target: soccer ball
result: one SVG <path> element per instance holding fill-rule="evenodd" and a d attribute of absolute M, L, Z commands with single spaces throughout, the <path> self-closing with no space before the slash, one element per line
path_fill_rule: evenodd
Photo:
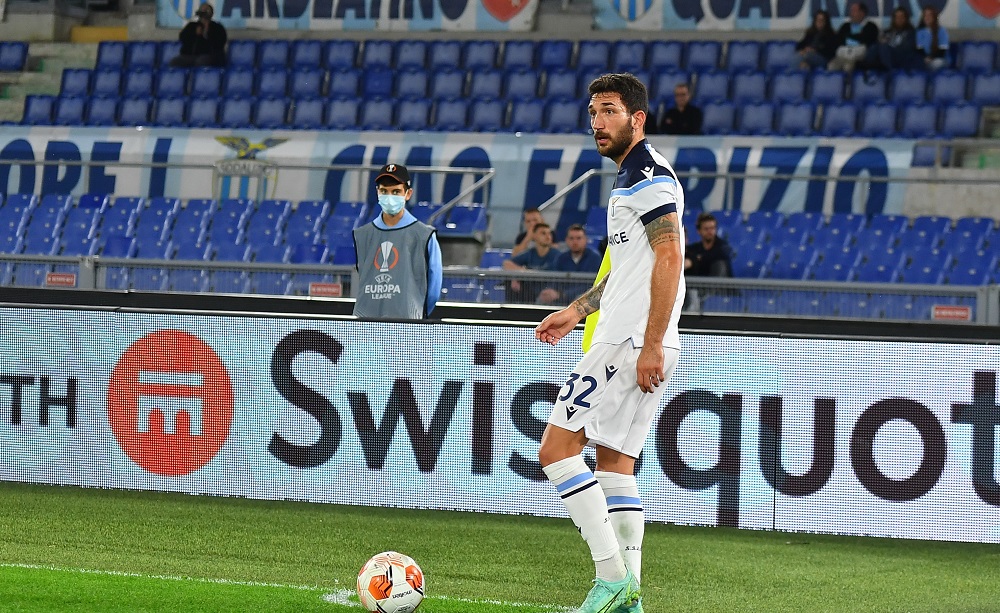
<path fill-rule="evenodd" d="M 394 551 L 388 551 L 376 555 L 369 559 L 361 569 L 358 576 L 357 589 L 361 603 L 369 612 L 386 613 L 413 613 L 423 600 L 425 585 L 423 572 L 414 560 L 408 556 Z"/>

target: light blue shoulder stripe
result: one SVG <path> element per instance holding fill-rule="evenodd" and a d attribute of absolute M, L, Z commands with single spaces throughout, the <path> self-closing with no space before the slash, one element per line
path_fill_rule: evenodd
<path fill-rule="evenodd" d="M 654 176 L 652 180 L 644 179 L 629 188 L 619 188 L 612 190 L 611 194 L 614 196 L 630 196 L 648 187 L 661 183 L 667 183 L 676 186 L 677 182 L 672 177 L 666 176 Z"/>

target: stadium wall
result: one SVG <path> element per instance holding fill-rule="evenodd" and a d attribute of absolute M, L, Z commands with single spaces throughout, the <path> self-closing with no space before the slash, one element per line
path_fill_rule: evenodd
<path fill-rule="evenodd" d="M 535 458 L 549 408 L 580 355 L 578 330 L 554 348 L 534 341 L 529 322 L 545 314 L 545 309 L 491 310 L 445 306 L 443 315 L 464 318 L 424 323 L 354 321 L 342 316 L 349 302 L 226 297 L 223 312 L 218 297 L 177 296 L 24 290 L 0 294 L 0 442 L 6 450 L 0 480 L 347 504 L 565 516 Z M 733 321 L 685 319 L 684 352 L 640 461 L 638 477 L 649 521 L 941 540 L 1000 542 L 996 519 L 1000 500 L 995 464 L 997 334 L 947 328 L 954 337 L 930 338 L 939 328 L 880 326 L 881 338 L 836 334 L 822 321 L 811 332 L 794 320 L 773 321 L 751 332 L 726 329 Z M 924 331 L 924 338 L 887 337 L 908 332 Z"/>

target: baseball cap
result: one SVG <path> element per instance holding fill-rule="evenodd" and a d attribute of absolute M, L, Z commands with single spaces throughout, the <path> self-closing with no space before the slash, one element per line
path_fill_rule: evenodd
<path fill-rule="evenodd" d="M 388 164 L 383 166 L 376 177 L 375 182 L 377 183 L 384 177 L 392 177 L 397 183 L 401 183 L 409 187 L 410 177 L 408 170 L 405 166 L 396 164 Z"/>

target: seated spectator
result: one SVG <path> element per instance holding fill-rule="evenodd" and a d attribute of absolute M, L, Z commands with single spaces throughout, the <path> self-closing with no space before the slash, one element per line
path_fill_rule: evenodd
<path fill-rule="evenodd" d="M 588 246 L 588 238 L 585 228 L 579 224 L 573 224 L 568 228 L 565 241 L 567 249 L 558 256 L 555 263 L 554 270 L 561 272 L 597 273 L 601 265 L 602 255 Z M 547 287 L 542 293 L 548 292 L 541 301 L 547 304 L 554 304 L 562 300 L 573 300 L 591 287 L 591 283 L 578 284 L 574 283 L 566 283 L 561 292 Z"/>
<path fill-rule="evenodd" d="M 690 87 L 686 84 L 678 84 L 674 89 L 675 106 L 667 110 L 659 127 L 659 133 L 675 135 L 701 135 L 703 116 L 701 109 L 690 103 Z"/>
<path fill-rule="evenodd" d="M 531 208 L 523 211 L 522 228 L 521 232 L 516 236 L 514 245 L 512 249 L 512 255 L 516 256 L 528 250 L 532 245 L 532 236 L 535 225 L 544 221 L 542 214 L 538 208 Z"/>
<path fill-rule="evenodd" d="M 543 222 L 535 223 L 531 236 L 534 246 L 527 250 L 504 261 L 502 265 L 505 270 L 553 270 L 560 252 L 552 248 L 553 238 L 550 226 Z M 546 284 L 539 281 L 522 281 L 514 279 L 508 282 L 507 295 L 507 302 L 535 302 L 540 298 L 546 298 L 541 294 Z"/>
<path fill-rule="evenodd" d="M 169 64 L 176 67 L 225 66 L 227 62 L 226 55 L 227 33 L 225 27 L 220 23 L 213 20 L 214 10 L 211 4 L 202 3 L 196 12 L 197 20 L 189 23 L 180 31 L 179 38 L 182 47 L 179 54 Z"/>
<path fill-rule="evenodd" d="M 939 70 L 950 65 L 949 37 L 946 29 L 939 24 L 938 17 L 938 10 L 932 6 L 925 6 L 922 11 L 921 21 L 916 32 L 916 41 L 917 51 L 922 57 L 924 66 L 929 70 Z"/>
<path fill-rule="evenodd" d="M 812 25 L 806 30 L 802 38 L 795 46 L 798 53 L 798 62 L 796 67 L 803 69 L 814 69 L 825 68 L 833 57 L 837 47 L 837 35 L 830 22 L 829 12 L 823 10 L 817 10 Z"/>
<path fill-rule="evenodd" d="M 841 70 L 852 71 L 858 61 L 864 59 L 868 47 L 878 43 L 879 31 L 878 25 L 868 19 L 868 10 L 866 5 L 856 1 L 851 4 L 848 11 L 848 20 L 837 30 L 837 48 L 833 58 L 828 66 L 830 70 Z"/>
<path fill-rule="evenodd" d="M 696 227 L 701 240 L 687 245 L 685 252 L 685 274 L 689 276 L 705 276 L 732 277 L 732 250 L 727 241 L 717 236 L 717 219 L 710 213 L 704 212 L 699 214 L 696 220 Z"/>
<path fill-rule="evenodd" d="M 909 12 L 903 8 L 896 8 L 893 13 L 891 26 L 883 32 L 879 42 L 867 48 L 865 58 L 858 65 L 860 69 L 885 71 L 890 70 L 908 70 L 916 68 L 921 65 L 921 60 L 917 50 L 916 41 L 916 32 L 911 22 Z"/>

